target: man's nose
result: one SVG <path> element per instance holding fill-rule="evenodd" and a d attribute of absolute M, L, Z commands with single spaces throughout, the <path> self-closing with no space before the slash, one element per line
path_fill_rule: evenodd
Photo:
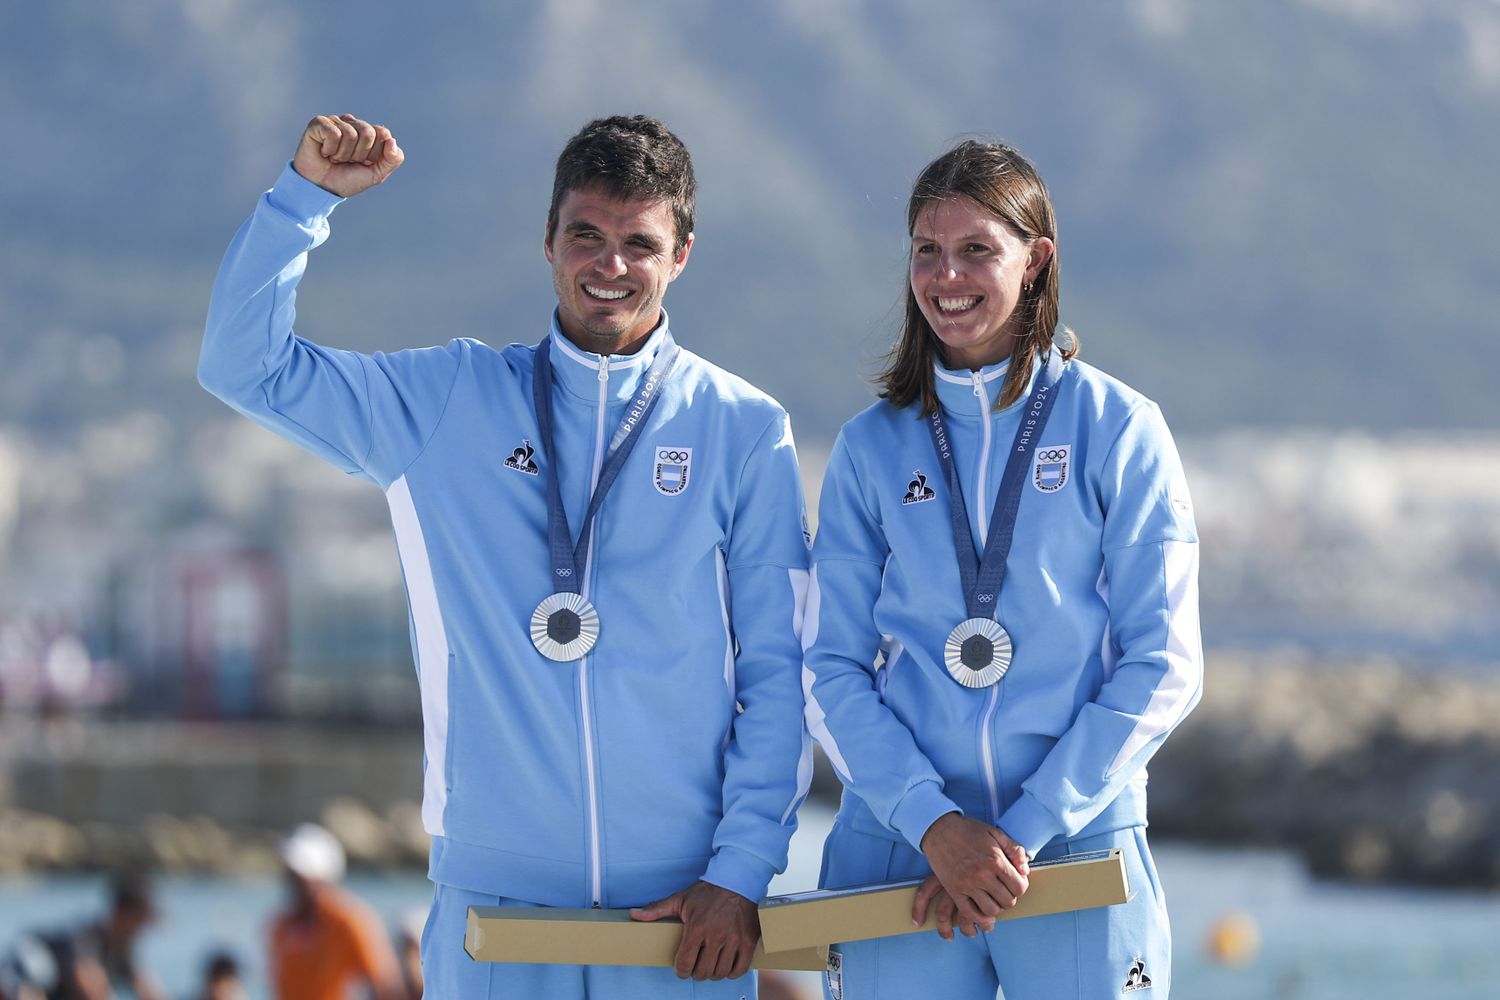
<path fill-rule="evenodd" d="M 596 266 L 602 276 L 613 278 L 623 276 L 627 270 L 623 255 L 618 249 L 606 249 L 600 255 Z"/>

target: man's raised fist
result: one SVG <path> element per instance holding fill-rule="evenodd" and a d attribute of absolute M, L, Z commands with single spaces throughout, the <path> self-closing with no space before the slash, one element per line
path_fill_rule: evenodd
<path fill-rule="evenodd" d="M 330 192 L 345 198 L 352 197 L 386 180 L 404 161 L 404 154 L 387 127 L 371 124 L 346 113 L 340 116 L 320 115 L 310 120 L 302 136 L 293 159 L 293 167 L 299 175 Z"/>

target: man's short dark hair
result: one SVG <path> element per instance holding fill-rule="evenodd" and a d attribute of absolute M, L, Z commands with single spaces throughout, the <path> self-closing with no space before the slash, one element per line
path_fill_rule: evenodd
<path fill-rule="evenodd" d="M 219 950 L 212 953 L 206 961 L 204 978 L 206 982 L 213 983 L 226 979 L 238 978 L 240 974 L 239 962 L 231 952 Z"/>
<path fill-rule="evenodd" d="M 111 911 L 117 914 L 129 912 L 150 916 L 155 914 L 154 887 L 152 879 L 144 873 L 129 872 L 113 874 L 110 881 Z"/>
<path fill-rule="evenodd" d="M 548 219 L 547 236 L 549 244 L 555 235 L 561 201 L 568 192 L 593 187 L 617 199 L 661 199 L 670 203 L 676 230 L 674 251 L 679 251 L 693 231 L 696 187 L 690 154 L 681 140 L 661 122 L 644 115 L 608 117 L 591 121 L 569 140 L 558 158 Z"/>

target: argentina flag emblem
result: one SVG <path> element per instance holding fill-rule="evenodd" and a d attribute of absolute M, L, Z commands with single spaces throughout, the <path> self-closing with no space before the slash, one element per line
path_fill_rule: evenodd
<path fill-rule="evenodd" d="M 1033 475 L 1033 483 L 1037 490 L 1046 493 L 1059 491 L 1067 482 L 1069 471 L 1071 445 L 1040 447 L 1036 450 Z"/>
<path fill-rule="evenodd" d="M 655 454 L 654 471 L 654 486 L 662 495 L 673 496 L 680 494 L 687 488 L 689 481 L 692 449 L 684 447 L 658 447 Z"/>

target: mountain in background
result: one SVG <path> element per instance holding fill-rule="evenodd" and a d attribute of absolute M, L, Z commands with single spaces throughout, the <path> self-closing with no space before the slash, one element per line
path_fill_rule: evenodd
<path fill-rule="evenodd" d="M 351 111 L 392 125 L 410 159 L 392 183 L 338 209 L 331 242 L 316 254 L 300 301 L 299 330 L 327 344 L 373 351 L 474 336 L 495 344 L 541 337 L 552 297 L 540 246 L 553 157 L 568 135 L 593 115 L 641 111 L 664 117 L 690 144 L 700 171 L 699 239 L 689 269 L 667 300 L 682 341 L 766 387 L 789 405 L 803 440 L 824 441 L 872 396 L 864 380 L 896 328 L 905 264 L 904 201 L 913 175 L 959 133 L 987 132 L 1018 144 L 1050 182 L 1062 224 L 1064 319 L 1082 334 L 1084 356 L 1160 400 L 1175 428 L 1200 432 L 1231 426 L 1500 427 L 1480 372 L 1500 369 L 1500 208 L 1491 174 L 1500 157 L 1500 6 L 1490 0 L 1290 0 L 1253 4 L 1128 3 L 923 5 L 889 2 L 616 5 L 584 0 L 527 5 L 294 4 L 285 0 L 169 0 L 103 5 L 66 1 L 0 10 L 0 113 L 6 146 L 0 201 L 0 422 L 46 437 L 147 409 L 183 428 L 226 412 L 195 385 L 196 345 L 217 258 L 314 113 Z"/>

